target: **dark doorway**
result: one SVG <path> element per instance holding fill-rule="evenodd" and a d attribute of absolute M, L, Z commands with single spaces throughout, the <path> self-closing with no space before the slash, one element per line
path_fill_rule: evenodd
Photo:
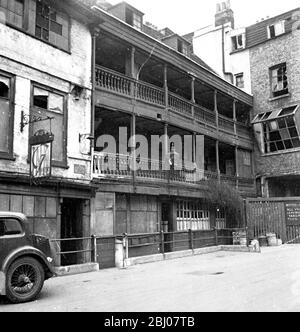
<path fill-rule="evenodd" d="M 168 232 L 174 232 L 173 227 L 173 221 L 172 206 L 173 206 L 171 202 L 165 201 L 166 202 L 162 202 L 162 210 L 161 208 L 162 216 L 162 229 L 165 234 L 164 235 L 164 242 L 165 240 L 164 247 L 164 251 L 167 252 L 171 252 L 172 250 L 172 239 L 173 235 Z"/>
<path fill-rule="evenodd" d="M 73 239 L 83 238 L 83 200 L 78 199 L 64 198 L 61 208 L 61 239 L 71 239 L 68 241 L 62 241 L 61 246 L 61 252 L 69 252 L 78 251 L 82 250 L 83 246 L 81 240 L 70 240 Z M 64 266 L 78 264 L 82 264 L 82 254 L 80 253 L 61 254 L 61 265 Z"/>
<path fill-rule="evenodd" d="M 163 204 L 162 202 L 162 229 L 165 233 L 169 232 L 170 224 L 170 204 L 168 202 L 164 202 Z"/>

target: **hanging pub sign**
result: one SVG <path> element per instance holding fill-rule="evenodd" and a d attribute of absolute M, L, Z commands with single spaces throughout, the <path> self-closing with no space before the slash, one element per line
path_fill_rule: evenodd
<path fill-rule="evenodd" d="M 54 139 L 54 135 L 43 130 L 40 130 L 33 136 L 29 139 L 30 145 L 30 178 L 34 180 L 48 178 L 51 176 L 52 150 L 52 146 Z"/>

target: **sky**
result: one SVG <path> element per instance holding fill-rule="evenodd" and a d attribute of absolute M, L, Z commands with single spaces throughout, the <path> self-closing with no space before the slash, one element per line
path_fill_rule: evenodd
<path fill-rule="evenodd" d="M 144 13 L 144 22 L 149 21 L 160 29 L 167 27 L 181 35 L 185 34 L 214 23 L 214 16 L 216 9 L 216 3 L 221 2 L 226 0 L 137 0 L 124 0 Z M 245 27 L 255 23 L 263 18 L 272 17 L 296 8 L 300 7 L 300 0 L 286 0 L 282 1 L 276 0 L 231 0 L 231 6 L 235 14 L 236 27 Z M 112 4 L 117 4 L 123 0 L 107 0 Z"/>

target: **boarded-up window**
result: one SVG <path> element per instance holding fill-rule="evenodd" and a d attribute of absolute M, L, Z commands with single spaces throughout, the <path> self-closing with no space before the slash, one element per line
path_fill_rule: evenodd
<path fill-rule="evenodd" d="M 36 22 L 35 33 L 36 37 L 37 37 L 65 50 L 69 50 L 69 19 L 64 13 L 58 12 L 53 8 L 48 5 L 45 1 L 38 1 L 36 5 Z"/>
<path fill-rule="evenodd" d="M 9 24 L 13 25 L 19 28 L 23 28 L 24 16 L 24 0 L 0 0 L 0 13 L 4 13 L 5 22 Z"/>
<path fill-rule="evenodd" d="M 11 78 L 4 76 L 0 74 L 0 156 L 2 156 L 10 153 L 11 148 L 10 143 L 12 139 L 12 131 L 11 124 L 12 120 L 11 99 L 12 95 L 11 90 Z"/>
<path fill-rule="evenodd" d="M 66 138 L 65 122 L 66 120 L 65 100 L 66 96 L 62 93 L 58 93 L 47 90 L 46 89 L 34 86 L 33 89 L 33 95 L 32 102 L 31 115 L 44 119 L 48 117 L 53 118 L 51 121 L 43 121 L 32 123 L 30 126 L 30 135 L 33 135 L 40 130 L 44 130 L 48 132 L 52 132 L 54 134 L 54 138 L 52 156 L 52 160 L 54 161 L 54 165 L 60 166 L 61 164 L 65 164 L 66 156 L 65 150 Z"/>

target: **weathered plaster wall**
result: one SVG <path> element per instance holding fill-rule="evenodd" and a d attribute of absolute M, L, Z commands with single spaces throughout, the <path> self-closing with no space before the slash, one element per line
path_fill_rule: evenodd
<path fill-rule="evenodd" d="M 71 19 L 70 39 L 71 43 L 71 53 L 62 51 L 24 33 L 0 24 L 0 38 L 1 42 L 0 55 L 0 70 L 16 75 L 15 86 L 14 131 L 14 153 L 15 161 L 0 160 L 0 171 L 15 172 L 29 175 L 28 150 L 29 129 L 27 125 L 22 134 L 20 130 L 21 112 L 29 114 L 31 91 L 31 83 L 36 82 L 58 90 L 67 94 L 68 129 L 67 134 L 67 145 L 68 169 L 56 168 L 52 171 L 54 176 L 84 180 L 90 180 L 90 157 L 87 153 L 89 149 L 89 141 L 79 142 L 79 134 L 86 134 L 91 132 L 91 36 L 87 27 Z M 76 101 L 70 93 L 75 84 L 85 87 L 85 91 L 80 100 Z"/>

